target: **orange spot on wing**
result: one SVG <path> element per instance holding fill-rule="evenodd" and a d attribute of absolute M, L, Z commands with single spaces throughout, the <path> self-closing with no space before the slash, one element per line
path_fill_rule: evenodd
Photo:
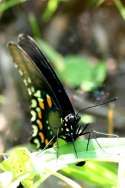
<path fill-rule="evenodd" d="M 44 142 L 44 138 L 45 140 L 44 135 L 41 131 L 39 134 L 39 135 L 41 139 L 42 142 Z"/>
<path fill-rule="evenodd" d="M 45 144 L 46 146 L 49 142 L 48 139 L 45 139 Z"/>
<path fill-rule="evenodd" d="M 39 100 L 39 105 L 41 109 L 44 109 L 44 104 L 43 100 Z"/>
<path fill-rule="evenodd" d="M 50 96 L 48 95 L 46 95 L 48 106 L 50 109 L 52 106 L 52 101 Z"/>
<path fill-rule="evenodd" d="M 38 112 L 38 118 L 41 119 L 42 119 L 42 114 L 41 110 L 39 111 Z"/>
<path fill-rule="evenodd" d="M 40 129 L 44 128 L 43 127 L 42 122 L 39 120 L 37 120 L 37 123 Z"/>

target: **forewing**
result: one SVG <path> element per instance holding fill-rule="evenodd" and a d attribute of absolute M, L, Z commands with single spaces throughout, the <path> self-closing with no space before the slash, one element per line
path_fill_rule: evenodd
<path fill-rule="evenodd" d="M 61 127 L 61 113 L 58 105 L 53 97 L 53 94 L 49 85 L 45 78 L 37 67 L 33 62 L 32 58 L 17 44 L 12 42 L 11 41 L 8 45 L 13 61 L 17 68 L 23 80 L 28 92 L 30 98 L 31 112 L 31 119 L 33 131 L 32 137 L 31 141 L 36 144 L 38 148 L 44 148 L 49 142 L 49 146 L 53 144 L 54 140 L 53 140 L 57 135 L 57 129 Z"/>
<path fill-rule="evenodd" d="M 68 115 L 72 113 L 73 114 L 75 114 L 74 110 L 68 96 L 67 95 L 64 88 L 62 84 L 58 78 L 55 72 L 51 66 L 47 59 L 44 55 L 40 50 L 33 39 L 29 36 L 22 34 L 18 36 L 18 43 L 22 48 L 31 58 L 33 62 L 37 67 L 46 80 L 51 90 L 54 100 L 58 104 L 59 110 L 60 108 L 62 118 L 64 118 Z"/>

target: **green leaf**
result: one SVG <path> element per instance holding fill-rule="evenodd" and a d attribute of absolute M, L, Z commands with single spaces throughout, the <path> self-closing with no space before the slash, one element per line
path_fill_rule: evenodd
<path fill-rule="evenodd" d="M 13 149 L 8 152 L 9 157 L 0 164 L 0 169 L 8 171 L 11 170 L 13 171 L 14 178 L 15 177 L 21 176 L 20 175 L 31 171 L 32 167 L 32 162 L 30 158 L 30 152 L 25 148 L 20 148 L 16 147 L 18 148 Z"/>
<path fill-rule="evenodd" d="M 93 161 L 87 161 L 84 166 L 80 167 L 74 166 L 76 165 L 71 165 L 61 170 L 61 172 L 65 175 L 73 178 L 78 181 L 79 179 L 79 181 L 83 180 L 90 185 L 96 185 L 96 187 L 107 188 L 105 187 L 109 188 L 116 187 L 117 183 L 118 185 L 117 172 L 117 165 L 114 163 L 99 162 Z M 113 170 L 111 169 L 114 168 Z"/>
<path fill-rule="evenodd" d="M 93 78 L 97 86 L 98 84 L 98 86 L 101 85 L 103 83 L 106 77 L 107 73 L 107 67 L 105 62 L 99 61 L 101 62 L 98 62 L 95 66 L 93 73 Z"/>
<path fill-rule="evenodd" d="M 36 175 L 33 171 L 33 167 L 31 158 L 30 153 L 26 148 L 22 147 L 18 147 L 9 151 L 7 155 L 8 155 L 8 158 L 1 163 L 0 164 L 0 169 L 4 171 L 12 172 L 12 177 L 13 175 L 12 181 L 11 183 L 15 185 L 19 184 L 19 180 L 21 180 L 23 185 L 25 185 L 26 188 L 31 188 L 34 182 L 34 178 Z"/>
<path fill-rule="evenodd" d="M 8 9 L 13 7 L 21 3 L 23 3 L 27 1 L 28 0 L 7 0 L 9 1 L 4 1 L 0 3 L 0 13 L 2 13 Z"/>
<path fill-rule="evenodd" d="M 12 184 L 21 182 L 27 188 L 35 188 L 46 179 L 51 175 L 61 176 L 56 172 L 61 169 L 62 169 L 68 165 L 82 161 L 87 161 L 83 171 L 78 168 L 73 169 L 72 165 L 68 170 L 68 173 L 72 176 L 73 170 L 75 178 L 79 178 L 84 177 L 84 180 L 90 182 L 94 182 L 97 184 L 102 185 L 106 184 L 110 187 L 115 185 L 115 188 L 117 184 L 116 173 L 111 166 L 111 168 L 108 163 L 107 168 L 104 164 L 100 166 L 96 164 L 91 163 L 91 160 L 96 161 L 100 161 L 115 162 L 124 161 L 125 151 L 124 149 L 125 145 L 125 138 L 106 138 L 90 139 L 89 146 L 88 150 L 86 150 L 88 140 L 81 137 L 74 142 L 74 147 L 72 143 L 67 143 L 62 140 L 58 140 L 58 149 L 56 145 L 52 148 L 37 152 L 30 153 L 27 149 L 23 147 L 19 148 L 12 149 L 8 154 L 8 159 L 6 159 L 0 163 L 0 167 L 3 171 L 7 171 L 13 174 L 13 179 Z M 102 183 L 99 182 L 101 178 L 104 179 Z M 73 150 L 75 145 L 76 150 L 77 151 Z M 66 167 L 64 172 L 67 173 Z M 109 173 L 107 169 L 110 169 Z M 93 174 L 90 176 L 90 172 Z M 58 154 L 58 160 L 57 157 L 57 152 Z"/>
<path fill-rule="evenodd" d="M 59 77 L 67 84 L 72 87 L 80 87 L 84 90 L 86 91 L 90 91 L 101 85 L 104 81 L 106 77 L 107 73 L 107 66 L 105 62 L 101 61 L 100 61 L 96 63 L 90 63 L 90 59 L 86 57 L 77 55 L 71 55 L 64 57 L 60 54 L 57 52 L 44 41 L 37 39 L 38 44 L 41 49 L 51 61 L 53 64 L 58 73 Z"/>
<path fill-rule="evenodd" d="M 44 181 L 48 176 L 49 176 L 53 174 L 54 176 L 54 172 L 60 169 L 64 168 L 63 174 L 65 172 L 66 175 L 80 179 L 84 179 L 87 182 L 109 188 L 115 186 L 113 187 L 117 187 L 117 180 L 116 165 L 114 169 L 114 167 L 108 163 L 101 165 L 94 162 L 97 161 L 104 161 L 118 163 L 120 159 L 123 159 L 124 157 L 125 152 L 123 152 L 125 145 L 125 139 L 123 138 L 105 138 L 91 139 L 88 151 L 86 151 L 86 148 L 88 141 L 82 138 L 79 138 L 75 143 L 74 142 L 77 153 L 77 157 L 73 146 L 70 142 L 68 144 L 61 140 L 58 144 L 59 145 L 58 152 L 59 157 L 58 159 L 53 156 L 58 154 L 56 154 L 56 149 L 52 148 L 45 151 L 43 151 L 43 156 L 41 152 L 36 155 L 40 157 L 36 159 L 34 157 L 33 161 L 35 162 L 34 165 L 36 167 L 36 171 L 40 173 L 42 176 Z M 77 163 L 79 161 L 87 161 L 87 165 L 83 166 L 83 168 L 86 168 L 81 170 L 78 166 L 77 168 L 67 167 L 68 169 L 67 171 L 64 167 L 68 165 L 73 163 Z M 47 171 L 43 172 L 40 167 L 40 162 L 45 170 Z M 45 160 L 45 152 L 47 157 Z M 95 161 L 93 162 L 89 161 L 91 160 Z M 68 175 L 67 173 L 68 170 Z"/>
<path fill-rule="evenodd" d="M 107 74 L 107 68 L 105 63 L 103 62 L 99 62 L 95 64 L 94 63 L 90 63 L 90 59 L 80 56 L 72 56 L 74 55 L 65 57 L 65 66 L 61 73 L 61 76 L 62 78 L 66 83 L 72 87 L 80 87 L 80 85 L 82 89 L 86 91 L 89 91 L 101 85 L 105 79 Z"/>
<path fill-rule="evenodd" d="M 57 8 L 60 2 L 60 0 L 49 0 L 47 6 L 46 10 L 45 11 L 42 16 L 45 21 L 48 21 L 52 15 L 53 15 Z"/>
<path fill-rule="evenodd" d="M 120 13 L 123 19 L 125 19 L 125 7 L 122 2 L 121 0 L 114 0 L 114 2 Z"/>
<path fill-rule="evenodd" d="M 28 16 L 29 21 L 32 31 L 32 32 L 34 36 L 35 37 L 41 38 L 39 37 L 41 37 L 41 33 L 40 30 L 36 16 L 32 13 L 31 12 Z"/>

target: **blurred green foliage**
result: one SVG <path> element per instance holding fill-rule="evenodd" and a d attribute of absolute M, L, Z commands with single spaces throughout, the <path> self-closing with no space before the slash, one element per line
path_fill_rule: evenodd
<path fill-rule="evenodd" d="M 123 19 L 125 19 L 125 7 L 122 2 L 121 0 L 114 0 L 114 2 L 120 13 Z"/>
<path fill-rule="evenodd" d="M 48 21 L 52 16 L 54 14 L 58 7 L 60 2 L 64 0 L 49 0 L 46 8 L 44 14 L 43 12 L 42 18 L 46 21 Z"/>
<path fill-rule="evenodd" d="M 33 13 L 29 13 L 31 14 L 28 14 L 28 18 L 32 31 L 34 37 L 41 38 L 41 34 L 39 26 L 36 18 Z"/>
<path fill-rule="evenodd" d="M 72 87 L 79 87 L 83 89 L 85 91 L 90 91 L 101 85 L 104 81 L 107 75 L 107 66 L 104 60 L 95 63 L 90 61 L 92 60 L 91 59 L 83 56 L 77 55 L 69 55 L 64 57 L 60 54 L 55 51 L 46 43 L 40 39 L 38 40 L 41 50 L 43 50 L 48 57 L 54 65 L 56 69 L 59 74 L 60 78 L 67 84 Z"/>
<path fill-rule="evenodd" d="M 54 65 L 61 79 L 70 86 L 73 87 L 80 87 L 84 90 L 86 91 L 90 91 L 101 85 L 104 81 L 106 77 L 107 73 L 107 66 L 104 60 L 94 63 L 89 61 L 92 61 L 88 58 L 83 56 L 77 55 L 69 55 L 64 57 L 47 44 L 47 43 L 39 38 L 40 32 L 38 28 L 39 28 L 37 22 L 37 21 L 33 15 L 32 16 L 32 21 L 30 18 L 30 22 L 33 34 L 34 34 L 34 37 L 36 37 L 38 42 L 41 49 L 48 57 Z"/>
<path fill-rule="evenodd" d="M 3 104 L 5 101 L 5 97 L 2 95 L 0 95 L 0 104 Z"/>
<path fill-rule="evenodd" d="M 0 4 L 0 13 L 2 13 L 8 9 L 13 7 L 19 4 L 26 2 L 28 0 L 4 0 L 6 1 L 1 1 Z"/>
<path fill-rule="evenodd" d="M 43 17 L 44 21 L 48 21 L 53 15 L 56 11 L 58 7 L 60 4 L 61 3 L 65 3 L 69 2 L 70 4 L 70 0 L 49 0 L 46 7 L 45 11 L 42 14 L 42 19 Z M 29 0 L 5 0 L 0 2 L 0 13 L 2 13 L 8 9 L 20 4 L 24 3 Z M 118 9 L 123 19 L 125 19 L 125 7 L 122 2 L 121 0 L 114 0 L 113 2 Z M 89 0 L 91 1 L 86 1 L 88 7 L 96 7 L 101 5 L 106 2 L 104 1 L 106 0 Z"/>
<path fill-rule="evenodd" d="M 95 64 L 92 62 L 90 62 L 91 60 L 81 56 L 71 55 L 73 56 L 68 56 L 64 58 L 64 61 L 65 65 L 63 71 L 61 72 L 61 76 L 66 83 L 72 87 L 78 87 L 80 86 L 84 91 L 88 91 L 92 90 L 97 87 L 101 85 L 104 81 L 106 77 L 107 73 L 107 70 L 106 63 L 100 62 Z"/>

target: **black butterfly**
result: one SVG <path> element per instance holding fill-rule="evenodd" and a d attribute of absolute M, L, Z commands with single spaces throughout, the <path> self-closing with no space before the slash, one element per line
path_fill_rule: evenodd
<path fill-rule="evenodd" d="M 8 45 L 11 54 L 13 58 L 13 61 L 16 65 L 20 74 L 23 78 L 23 80 L 27 88 L 31 101 L 31 115 L 32 115 L 31 119 L 33 130 L 32 139 L 31 141 L 37 145 L 37 148 L 43 148 L 47 145 L 52 146 L 55 142 L 57 138 L 61 138 L 68 142 L 72 142 L 74 146 L 74 142 L 79 136 L 89 133 L 85 131 L 88 125 L 82 126 L 78 124 L 80 117 L 74 110 L 72 105 L 66 93 L 64 88 L 53 69 L 44 55 L 37 46 L 33 39 L 29 36 L 22 34 L 18 37 L 18 43 L 10 42 Z"/>

